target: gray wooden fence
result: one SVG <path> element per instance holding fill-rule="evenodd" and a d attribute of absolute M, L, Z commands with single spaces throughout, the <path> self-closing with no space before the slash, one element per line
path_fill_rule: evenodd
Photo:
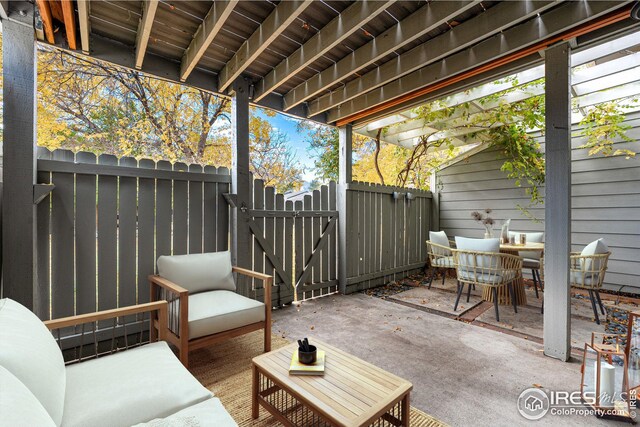
<path fill-rule="evenodd" d="M 148 275 L 154 273 L 157 257 L 166 254 L 180 254 L 227 250 L 229 239 L 229 207 L 222 194 L 229 192 L 230 178 L 228 169 L 162 161 L 140 160 L 128 157 L 118 159 L 110 154 L 97 157 L 92 153 L 40 150 L 38 162 L 38 182 L 55 184 L 55 188 L 38 206 L 38 283 L 36 313 L 42 318 L 56 318 L 149 301 Z"/>
<path fill-rule="evenodd" d="M 252 196 L 253 206 L 240 213 L 249 222 L 252 236 L 253 269 L 272 275 L 277 286 L 274 290 L 273 300 L 285 305 L 294 299 L 294 288 L 297 292 L 297 299 L 302 300 L 337 292 L 337 235 L 336 186 L 334 182 L 304 196 L 303 200 L 285 201 L 285 195 L 277 193 L 273 187 L 265 187 L 262 180 L 255 179 Z M 245 286 L 239 292 L 246 294 L 251 291 Z"/>
<path fill-rule="evenodd" d="M 430 228 L 432 196 L 431 192 L 412 189 L 357 182 L 347 185 L 347 229 L 343 231 L 347 233 L 347 293 L 381 285 L 389 281 L 404 277 L 424 267 L 426 256 L 426 242 Z"/>

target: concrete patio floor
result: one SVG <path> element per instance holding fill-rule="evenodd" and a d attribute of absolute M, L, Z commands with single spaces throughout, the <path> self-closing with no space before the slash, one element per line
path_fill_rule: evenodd
<path fill-rule="evenodd" d="M 518 413 L 516 404 L 519 393 L 537 383 L 546 389 L 573 391 L 580 387 L 580 362 L 576 359 L 565 363 L 543 356 L 541 344 L 518 337 L 362 294 L 346 296 L 336 295 L 304 302 L 298 310 L 294 305 L 273 312 L 273 333 L 292 340 L 305 337 L 321 339 L 412 382 L 414 387 L 411 397 L 412 405 L 453 426 L 509 426 L 531 424 Z M 541 425 L 565 425 L 588 426 L 625 424 L 589 416 L 553 416 L 548 414 L 537 423 Z"/>

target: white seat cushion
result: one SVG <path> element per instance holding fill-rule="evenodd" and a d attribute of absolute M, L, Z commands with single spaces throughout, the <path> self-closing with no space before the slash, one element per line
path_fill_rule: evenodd
<path fill-rule="evenodd" d="M 139 424 L 132 427 L 229 427 L 236 427 L 237 423 L 232 418 L 225 409 L 218 398 L 212 398 L 190 407 L 184 409 L 166 418 L 160 419 L 155 419 L 147 423 Z"/>
<path fill-rule="evenodd" d="M 454 261 L 453 256 L 448 256 L 444 257 L 435 259 L 433 263 L 435 267 L 440 267 L 453 268 L 454 266 Z"/>
<path fill-rule="evenodd" d="M 458 278 L 462 280 L 467 280 L 482 284 L 494 285 L 498 284 L 507 283 L 514 279 L 516 275 L 513 271 L 504 272 L 501 274 L 484 274 L 480 269 L 476 272 L 470 271 L 460 271 L 458 274 Z"/>
<path fill-rule="evenodd" d="M 457 236 L 455 237 L 457 249 L 461 251 L 488 252 L 499 253 L 500 247 L 499 238 L 483 239 L 466 238 Z M 472 266 L 497 268 L 500 261 L 499 257 L 495 257 L 488 255 L 472 255 L 463 253 L 459 253 L 459 262 L 458 271 L 472 270 Z"/>
<path fill-rule="evenodd" d="M 168 256 L 162 256 L 158 258 L 157 265 L 159 275 L 175 283 L 193 293 L 215 290 L 228 290 L 235 291 L 236 287 L 232 272 L 231 256 L 229 251 L 208 253 Z"/>
<path fill-rule="evenodd" d="M 524 259 L 523 260 L 523 268 L 530 269 L 539 269 L 540 267 L 540 261 L 536 259 L 530 259 L 526 258 Z"/>
<path fill-rule="evenodd" d="M 598 274 L 585 274 L 579 271 L 572 271 L 570 274 L 571 286 L 585 286 L 590 287 L 598 283 Z"/>
<path fill-rule="evenodd" d="M 189 295 L 189 308 L 188 312 L 189 328 L 189 340 L 233 329 L 265 320 L 265 307 L 263 303 L 240 295 L 230 291 L 221 290 Z"/>
<path fill-rule="evenodd" d="M 449 248 L 450 248 L 450 243 L 448 238 L 445 232 L 441 231 L 437 232 L 431 231 L 429 233 L 429 238 L 432 243 Z M 443 249 L 437 247 L 433 247 L 432 251 L 437 255 L 450 256 L 452 251 Z"/>
<path fill-rule="evenodd" d="M 55 427 L 56 425 L 46 410 L 29 389 L 4 367 L 0 366 L 0 426 L 5 427 Z"/>
<path fill-rule="evenodd" d="M 581 253 L 581 256 L 588 256 L 598 254 L 603 254 L 609 252 L 609 248 L 608 247 L 602 238 L 592 242 L 585 247 Z M 588 271 L 592 269 L 593 260 L 589 259 L 582 259 L 580 260 L 582 271 Z M 598 269 L 599 265 L 595 268 Z"/>
<path fill-rule="evenodd" d="M 124 427 L 158 418 L 166 417 L 189 406 L 202 402 L 212 397 L 211 392 L 201 385 L 178 360 L 165 342 L 157 342 L 67 367 L 67 388 L 62 426 L 67 427 L 85 426 L 100 427 Z"/>
<path fill-rule="evenodd" d="M 64 360 L 57 344 L 50 331 L 34 313 L 20 304 L 10 299 L 2 299 L 0 303 L 0 365 L 4 367 L 29 389 L 46 410 L 56 425 L 60 425 L 63 413 L 65 390 L 65 371 Z"/>
<path fill-rule="evenodd" d="M 514 237 L 518 243 L 520 234 L 525 234 L 527 243 L 531 242 L 534 243 L 543 243 L 544 236 L 544 232 L 530 232 L 526 233 L 515 231 L 510 231 L 509 234 L 510 237 Z M 542 253 L 538 251 L 521 251 L 517 254 L 525 259 L 540 260 Z"/>

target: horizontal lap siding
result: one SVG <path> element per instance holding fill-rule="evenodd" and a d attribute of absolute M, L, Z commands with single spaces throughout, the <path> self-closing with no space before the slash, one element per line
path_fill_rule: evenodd
<path fill-rule="evenodd" d="M 595 239 L 603 237 L 611 249 L 612 253 L 604 286 L 616 289 L 626 285 L 625 291 L 640 292 L 640 158 L 626 159 L 621 156 L 614 157 L 588 156 L 587 149 L 579 148 L 585 142 L 584 138 L 573 137 L 572 146 L 572 250 L 578 251 Z M 489 148 L 440 171 L 437 176 L 443 186 L 440 193 L 440 227 L 451 236 L 460 235 L 471 237 L 483 237 L 484 228 L 471 219 L 470 213 L 475 210 L 493 209 L 492 217 L 496 219 L 495 233 L 497 236 L 503 219 L 512 218 L 510 229 L 521 231 L 544 231 L 544 222 L 537 223 L 527 218 L 517 209 L 516 205 L 527 206 L 530 200 L 524 188 L 517 188 L 512 180 L 507 179 L 505 173 L 500 170 L 503 161 L 497 149 Z M 615 143 L 617 148 L 640 152 L 640 118 L 629 118 L 625 123 L 632 127 L 626 133 L 635 141 Z M 544 205 L 528 209 L 539 220 L 544 221 Z M 544 137 L 537 136 L 538 141 L 544 146 Z"/>

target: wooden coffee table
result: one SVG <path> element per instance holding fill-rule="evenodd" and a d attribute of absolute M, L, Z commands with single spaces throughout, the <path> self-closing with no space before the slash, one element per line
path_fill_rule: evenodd
<path fill-rule="evenodd" d="M 381 426 L 409 426 L 410 403 L 409 398 L 412 387 L 411 383 L 347 353 L 317 340 L 311 342 L 326 353 L 325 370 L 324 376 L 303 376 L 289 375 L 288 370 L 293 352 L 297 350 L 298 344 L 292 344 L 271 352 L 255 357 L 252 362 L 253 379 L 252 400 L 252 415 L 254 419 L 259 417 L 259 404 L 286 426 L 368 426 L 379 421 Z"/>

